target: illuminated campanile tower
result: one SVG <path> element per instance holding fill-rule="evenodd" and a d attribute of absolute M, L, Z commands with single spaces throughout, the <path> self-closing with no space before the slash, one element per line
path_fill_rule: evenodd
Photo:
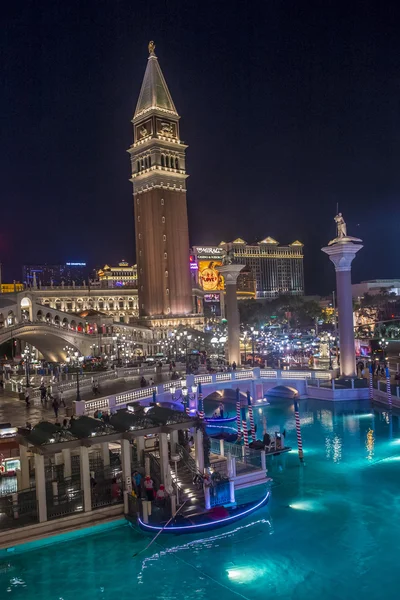
<path fill-rule="evenodd" d="M 136 251 L 138 274 L 139 310 L 140 317 L 161 318 L 188 315 L 192 313 L 192 296 L 189 266 L 189 241 L 186 196 L 185 145 L 181 142 L 179 132 L 179 117 L 156 57 L 154 43 L 150 41 L 148 61 L 133 120 L 134 142 L 129 151 L 131 159 L 136 240 Z"/>

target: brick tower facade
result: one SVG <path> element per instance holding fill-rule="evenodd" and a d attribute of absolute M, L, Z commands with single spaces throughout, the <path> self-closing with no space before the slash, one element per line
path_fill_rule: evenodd
<path fill-rule="evenodd" d="M 139 315 L 143 317 L 156 318 L 187 316 L 192 313 L 192 295 L 189 265 L 189 242 L 186 194 L 185 146 L 180 139 L 179 128 L 179 117 L 156 57 L 154 43 L 150 41 L 148 62 L 133 119 L 134 142 L 128 151 L 131 157 L 131 169 L 133 186 L 137 265 L 138 273 Z"/>

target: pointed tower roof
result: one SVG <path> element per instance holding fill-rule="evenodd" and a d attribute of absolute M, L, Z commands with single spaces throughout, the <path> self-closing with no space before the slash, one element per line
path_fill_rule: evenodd
<path fill-rule="evenodd" d="M 178 116 L 177 112 L 160 67 L 156 56 L 154 52 L 155 48 L 155 44 L 151 41 L 148 46 L 149 52 L 148 61 L 136 108 L 134 115 L 134 119 L 152 109 L 159 110 L 173 115 Z"/>
<path fill-rule="evenodd" d="M 266 237 L 266 238 L 259 242 L 260 246 L 261 244 L 272 245 L 278 245 L 278 242 L 273 238 L 269 236 Z"/>

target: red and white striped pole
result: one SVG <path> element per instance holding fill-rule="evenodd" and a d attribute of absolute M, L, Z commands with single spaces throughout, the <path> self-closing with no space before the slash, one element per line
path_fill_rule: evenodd
<path fill-rule="evenodd" d="M 203 420 L 205 416 L 204 409 L 204 407 L 202 393 L 201 383 L 199 383 L 198 386 L 198 415 L 200 420 Z"/>
<path fill-rule="evenodd" d="M 390 372 L 388 367 L 387 366 L 385 370 L 386 374 L 386 386 L 388 399 L 389 409 L 392 409 L 392 396 L 391 387 Z"/>
<path fill-rule="evenodd" d="M 250 393 L 251 392 L 247 391 L 247 398 L 249 415 L 250 427 L 252 439 L 253 442 L 257 441 L 256 440 L 256 433 L 254 419 L 253 411 L 253 407 L 251 401 Z"/>
<path fill-rule="evenodd" d="M 242 428 L 243 432 L 244 444 L 245 448 L 249 449 L 249 440 L 248 433 L 247 422 L 245 412 L 245 408 L 243 408 L 242 411 Z"/>
<path fill-rule="evenodd" d="M 369 367 L 369 399 L 372 400 L 373 400 L 373 374 L 372 363 Z"/>
<path fill-rule="evenodd" d="M 240 395 L 240 391 L 238 387 L 236 390 L 236 418 L 238 433 L 238 440 L 242 439 L 241 438 L 241 408 Z"/>
<path fill-rule="evenodd" d="M 295 399 L 294 404 L 295 417 L 296 431 L 297 437 L 298 453 L 300 461 L 303 461 L 303 450 L 301 432 L 300 423 L 299 410 L 298 403 Z"/>

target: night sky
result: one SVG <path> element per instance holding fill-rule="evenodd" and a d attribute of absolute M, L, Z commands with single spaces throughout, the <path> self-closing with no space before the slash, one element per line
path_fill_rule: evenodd
<path fill-rule="evenodd" d="M 333 289 L 334 268 L 319 249 L 335 236 L 336 202 L 348 223 L 348 234 L 362 238 L 366 246 L 354 262 L 353 280 L 399 277 L 400 107 L 400 2 L 250 0 L 246 2 L 202 1 L 53 0 L 32 2 L 17 1 L 2 4 L 0 102 L 1 163 L 0 260 L 3 264 L 3 281 L 20 279 L 23 262 L 86 261 L 93 266 L 134 259 L 134 228 L 129 156 L 126 150 L 132 142 L 132 117 L 146 65 L 148 40 L 155 39 L 157 55 L 181 119 L 181 137 L 189 146 L 187 155 L 190 244 L 213 244 L 240 236 L 250 242 L 271 235 L 283 244 L 299 239 L 305 244 L 306 293 L 326 293 Z"/>

